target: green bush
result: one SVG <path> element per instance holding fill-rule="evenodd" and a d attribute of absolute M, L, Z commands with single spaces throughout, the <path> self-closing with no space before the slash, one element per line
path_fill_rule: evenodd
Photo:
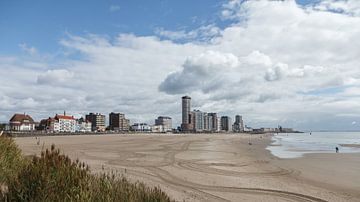
<path fill-rule="evenodd" d="M 14 179 L 17 174 L 22 168 L 24 166 L 25 162 L 21 154 L 21 150 L 17 147 L 15 143 L 12 139 L 3 137 L 0 137 L 0 185 L 5 184 L 9 182 L 9 180 Z"/>
<path fill-rule="evenodd" d="M 8 190 L 0 199 L 7 201 L 144 201 L 155 202 L 170 201 L 170 198 L 158 188 L 151 188 L 147 187 L 142 183 L 130 183 L 126 178 L 118 176 L 114 174 L 105 174 L 95 175 L 91 174 L 87 165 L 78 161 L 73 162 L 69 157 L 62 154 L 53 145 L 50 150 L 43 151 L 40 157 L 35 157 L 26 164 L 20 157 L 17 165 L 16 162 L 13 166 L 19 165 L 18 170 L 10 174 L 7 174 L 8 178 L 5 182 Z M 13 140 L 7 139 L 7 144 L 14 146 Z M 15 144 L 14 152 L 19 156 L 19 151 Z"/>

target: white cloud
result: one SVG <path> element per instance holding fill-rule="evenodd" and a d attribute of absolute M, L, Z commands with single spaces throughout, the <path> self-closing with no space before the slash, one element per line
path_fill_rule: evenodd
<path fill-rule="evenodd" d="M 219 36 L 221 31 L 218 27 L 213 24 L 208 25 L 202 26 L 194 30 L 188 31 L 183 30 L 177 31 L 166 30 L 162 28 L 157 28 L 155 31 L 156 34 L 162 37 L 173 40 L 189 40 L 208 41 L 210 40 L 214 37 Z"/>
<path fill-rule="evenodd" d="M 221 29 L 215 24 L 206 25 L 195 30 L 177 31 L 162 29 L 156 30 L 156 36 L 138 36 L 131 34 L 121 34 L 113 38 L 91 34 L 84 36 L 69 35 L 59 43 L 66 52 L 79 54 L 81 59 L 69 59 L 53 62 L 9 57 L 0 57 L 0 66 L 0 74 L 3 83 L 0 87 L 0 108 L 10 115 L 17 110 L 30 111 L 32 106 L 37 106 L 33 112 L 39 119 L 64 110 L 75 114 L 93 111 L 107 114 L 112 111 L 124 112 L 133 120 L 153 122 L 156 115 L 168 115 L 173 117 L 176 124 L 180 122 L 180 96 L 186 93 L 193 97 L 193 106 L 208 111 L 215 111 L 227 115 L 243 114 L 247 124 L 255 126 L 276 126 L 281 123 L 291 127 L 318 129 L 325 129 L 330 126 L 340 128 L 348 127 L 356 114 L 360 114 L 360 57 L 360 18 L 357 14 L 356 1 L 327 1 L 307 6 L 298 6 L 295 1 L 247 1 L 233 0 L 224 5 L 221 12 L 223 19 L 231 19 L 232 24 Z M 342 11 L 331 12 L 340 2 Z M 352 116 L 338 116 L 346 114 Z"/>
<path fill-rule="evenodd" d="M 70 79 L 74 77 L 74 74 L 68 70 L 64 69 L 57 69 L 53 70 L 47 70 L 46 72 L 39 75 L 38 75 L 37 79 L 37 83 L 40 84 L 55 85 L 59 85 L 66 84 L 67 81 L 68 83 Z"/>
<path fill-rule="evenodd" d="M 21 49 L 23 51 L 27 53 L 32 56 L 36 55 L 38 53 L 36 48 L 34 47 L 29 47 L 27 44 L 23 43 L 21 44 L 19 44 L 19 46 Z"/>
<path fill-rule="evenodd" d="M 316 9 L 323 10 L 321 11 L 326 11 L 337 12 L 347 14 L 356 16 L 360 16 L 360 2 L 357 0 L 324 0 L 320 2 L 315 4 L 314 7 Z"/>

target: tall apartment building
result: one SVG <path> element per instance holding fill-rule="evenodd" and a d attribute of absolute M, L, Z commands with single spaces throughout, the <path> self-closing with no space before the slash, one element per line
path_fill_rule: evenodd
<path fill-rule="evenodd" d="M 129 131 L 130 127 L 130 120 L 125 118 L 125 114 L 120 113 L 116 113 L 112 112 L 109 115 L 109 124 L 110 130 L 119 131 Z"/>
<path fill-rule="evenodd" d="M 224 131 L 228 132 L 232 130 L 231 118 L 227 116 L 222 116 L 221 119 L 221 130 Z"/>
<path fill-rule="evenodd" d="M 244 130 L 244 125 L 243 121 L 242 116 L 238 115 L 235 116 L 235 121 L 233 125 L 233 131 L 236 132 L 243 132 Z"/>
<path fill-rule="evenodd" d="M 204 129 L 210 132 L 211 131 L 213 131 L 213 126 L 214 128 L 213 123 L 213 117 L 208 114 L 207 115 L 206 117 L 207 121 L 207 127 Z"/>
<path fill-rule="evenodd" d="M 193 112 L 195 117 L 194 127 L 195 131 L 199 132 L 204 130 L 204 113 L 202 111 L 198 110 L 194 110 Z"/>
<path fill-rule="evenodd" d="M 160 116 L 156 119 L 155 120 L 155 125 L 162 125 L 163 127 L 163 132 L 171 132 L 172 130 L 172 119 L 170 117 Z"/>
<path fill-rule="evenodd" d="M 191 123 L 191 115 L 190 111 L 191 107 L 191 98 L 188 96 L 183 96 L 182 99 L 182 120 L 181 129 L 184 131 L 188 131 L 192 130 L 193 127 Z"/>
<path fill-rule="evenodd" d="M 209 130 L 213 132 L 215 132 L 219 131 L 219 125 L 217 113 L 208 113 L 209 121 Z"/>
<path fill-rule="evenodd" d="M 92 127 L 92 131 L 105 131 L 106 127 L 105 122 L 106 118 L 105 115 L 103 115 L 99 113 L 91 113 L 87 115 L 86 116 L 86 120 L 90 122 L 91 122 Z"/>

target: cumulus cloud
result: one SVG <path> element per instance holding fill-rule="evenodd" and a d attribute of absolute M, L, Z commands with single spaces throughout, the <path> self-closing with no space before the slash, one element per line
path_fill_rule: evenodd
<path fill-rule="evenodd" d="M 317 9 L 324 11 L 338 12 L 340 13 L 352 15 L 356 16 L 360 16 L 360 2 L 356 0 L 324 0 L 319 2 L 314 5 L 314 8 Z"/>
<path fill-rule="evenodd" d="M 357 0 L 340 1 L 326 0 L 306 6 L 298 6 L 295 1 L 249 1 L 233 0 L 224 4 L 219 12 L 227 24 L 223 29 L 214 23 L 192 30 L 185 31 L 161 29 L 156 30 L 154 35 L 144 36 L 122 33 L 113 38 L 94 34 L 82 35 L 70 35 L 60 40 L 61 48 L 74 57 L 69 57 L 59 62 L 39 61 L 13 57 L 0 57 L 0 74 L 3 83 L 0 87 L 0 108 L 9 116 L 18 109 L 29 111 L 35 105 L 34 116 L 40 118 L 65 110 L 75 114 L 91 112 L 100 112 L 106 114 L 112 111 L 124 112 L 133 121 L 144 121 L 152 123 L 156 115 L 168 115 L 174 118 L 174 125 L 180 123 L 180 95 L 189 94 L 193 99 L 194 106 L 205 111 L 213 111 L 228 115 L 243 114 L 247 124 L 254 126 L 275 126 L 281 124 L 302 129 L 326 129 L 329 125 L 339 128 L 348 127 L 350 122 L 359 118 L 360 110 L 360 57 L 360 18 L 357 12 Z M 31 52 L 31 47 L 23 46 Z"/>
<path fill-rule="evenodd" d="M 59 85 L 64 84 L 70 80 L 74 76 L 73 72 L 70 71 L 65 69 L 56 69 L 52 70 L 47 70 L 46 72 L 39 75 L 38 75 L 37 79 L 37 83 L 40 84 L 55 85 Z"/>
<path fill-rule="evenodd" d="M 177 31 L 167 30 L 163 28 L 157 28 L 155 31 L 156 34 L 162 37 L 173 40 L 192 40 L 196 39 L 198 41 L 208 41 L 212 39 L 214 37 L 219 36 L 221 32 L 220 28 L 213 24 L 209 24 L 211 25 L 205 25 L 198 28 L 194 30 L 188 31 L 183 30 Z"/>
<path fill-rule="evenodd" d="M 218 88 L 213 84 L 222 85 L 219 81 L 224 73 L 231 70 L 231 68 L 235 68 L 239 63 L 238 58 L 232 54 L 212 51 L 208 51 L 197 56 L 191 57 L 186 60 L 181 71 L 171 73 L 167 77 L 159 86 L 159 90 L 171 94 L 189 93 L 195 90 L 209 91 L 209 86 L 214 88 Z"/>

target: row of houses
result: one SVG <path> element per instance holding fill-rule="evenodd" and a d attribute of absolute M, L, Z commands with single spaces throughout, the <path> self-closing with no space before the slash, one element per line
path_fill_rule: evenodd
<path fill-rule="evenodd" d="M 35 122 L 33 118 L 29 115 L 25 114 L 17 114 L 13 115 L 9 122 L 6 129 L 13 131 L 35 131 L 35 130 L 48 132 L 52 133 L 65 132 L 90 132 L 94 131 L 101 132 L 108 130 L 111 131 L 122 132 L 122 131 L 126 132 L 132 130 L 132 131 L 153 132 L 168 132 L 172 131 L 172 121 L 170 117 L 161 116 L 156 119 L 154 125 L 150 126 L 145 123 L 136 123 L 130 126 L 130 120 L 125 118 L 125 114 L 111 112 L 109 115 L 109 124 L 110 125 L 106 126 L 106 116 L 99 113 L 91 113 L 85 116 L 85 118 L 76 118 L 73 116 L 67 115 L 65 111 L 62 115 L 57 114 L 53 117 L 51 117 L 44 119 L 39 122 Z"/>

